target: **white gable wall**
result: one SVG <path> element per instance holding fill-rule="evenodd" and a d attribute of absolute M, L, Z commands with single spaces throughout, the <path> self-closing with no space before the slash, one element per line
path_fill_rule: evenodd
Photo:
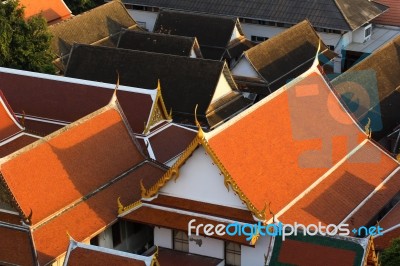
<path fill-rule="evenodd" d="M 260 236 L 256 243 L 255 247 L 252 247 L 241 245 L 241 265 L 266 265 L 265 263 L 265 259 L 264 255 L 268 256 L 271 239 L 271 236 Z"/>
<path fill-rule="evenodd" d="M 235 25 L 230 41 L 232 41 L 240 37 L 241 35 L 236 25 Z"/>
<path fill-rule="evenodd" d="M 189 238 L 189 254 L 190 253 L 206 256 L 222 259 L 224 259 L 225 252 L 224 248 L 224 241 L 217 239 L 212 238 L 208 238 L 201 236 L 191 235 Z M 202 242 L 200 247 L 195 241 L 191 240 L 190 241 L 191 238 L 197 240 L 201 240 Z"/>
<path fill-rule="evenodd" d="M 156 12 L 143 11 L 139 10 L 128 9 L 128 12 L 131 16 L 139 25 L 143 23 L 144 23 L 146 24 L 145 28 L 150 31 L 153 31 L 155 23 L 158 13 Z"/>
<path fill-rule="evenodd" d="M 173 237 L 173 234 L 171 229 L 164 228 L 155 226 L 154 229 L 154 245 L 161 247 L 172 249 L 173 247 L 172 241 Z"/>
<path fill-rule="evenodd" d="M 214 93 L 214 95 L 211 102 L 212 103 L 216 101 L 226 95 L 232 92 L 232 90 L 226 78 L 222 72 L 219 79 L 219 80 L 217 84 L 217 87 Z"/>
<path fill-rule="evenodd" d="M 243 209 L 247 210 L 247 208 L 240 199 L 231 189 L 228 191 L 224 184 L 224 177 L 217 166 L 215 165 L 202 146 L 200 146 L 180 169 L 180 174 L 176 182 L 174 180 L 170 180 L 164 187 L 160 189 L 160 193 L 166 195 L 214 204 Z"/>
<path fill-rule="evenodd" d="M 249 61 L 246 56 L 242 56 L 239 60 L 239 61 L 236 65 L 231 71 L 233 75 L 238 76 L 256 78 L 260 78 L 259 74 L 256 71 Z"/>

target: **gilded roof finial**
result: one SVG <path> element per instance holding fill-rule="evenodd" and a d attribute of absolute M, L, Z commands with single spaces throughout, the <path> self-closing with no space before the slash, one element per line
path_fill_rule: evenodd
<path fill-rule="evenodd" d="M 204 131 L 203 131 L 201 126 L 197 118 L 197 112 L 198 104 L 196 104 L 195 111 L 195 123 L 198 128 L 198 137 L 202 139 L 204 138 Z"/>
<path fill-rule="evenodd" d="M 115 103 L 117 100 L 117 92 L 119 85 L 119 73 L 120 72 L 116 71 L 117 75 L 117 80 L 116 85 L 114 89 L 114 91 L 112 97 L 110 101 L 110 104 Z"/>
<path fill-rule="evenodd" d="M 317 68 L 319 64 L 319 55 L 321 48 L 321 39 L 319 39 L 318 47 L 315 58 L 313 63 L 312 68 Z"/>
<path fill-rule="evenodd" d="M 371 120 L 368 116 L 368 121 L 364 129 L 365 129 L 365 133 L 367 134 L 369 139 L 371 139 L 372 134 L 371 125 Z"/>
<path fill-rule="evenodd" d="M 124 208 L 124 207 L 121 202 L 120 199 L 120 198 L 119 196 L 117 200 L 118 208 L 118 213 L 121 214 L 123 212 Z"/>
<path fill-rule="evenodd" d="M 22 110 L 21 124 L 24 129 L 25 127 L 25 118 L 26 114 L 24 110 Z"/>

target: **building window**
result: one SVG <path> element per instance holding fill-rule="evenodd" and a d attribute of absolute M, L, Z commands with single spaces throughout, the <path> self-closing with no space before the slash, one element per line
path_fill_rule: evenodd
<path fill-rule="evenodd" d="M 187 233 L 183 231 L 174 231 L 173 234 L 173 249 L 176 250 L 185 252 L 189 252 L 189 248 L 188 237 Z"/>
<path fill-rule="evenodd" d="M 240 266 L 241 264 L 241 248 L 239 244 L 234 243 L 230 242 L 226 242 L 225 247 L 225 265 L 230 266 Z"/>
<path fill-rule="evenodd" d="M 131 4 L 124 4 L 126 9 L 134 9 L 133 5 Z"/>
<path fill-rule="evenodd" d="M 138 21 L 137 22 L 137 23 L 141 28 L 146 29 L 146 22 Z"/>
<path fill-rule="evenodd" d="M 90 240 L 90 244 L 92 245 L 99 246 L 99 240 L 97 235 L 96 237 L 95 237 L 91 239 Z"/>
<path fill-rule="evenodd" d="M 327 48 L 328 46 L 329 50 L 334 51 L 335 50 L 335 46 L 331 45 L 327 45 Z"/>
<path fill-rule="evenodd" d="M 369 27 L 365 29 L 365 38 L 369 37 L 371 34 L 371 27 Z"/>
<path fill-rule="evenodd" d="M 269 39 L 267 38 L 269 37 L 255 36 L 251 36 L 251 40 L 254 42 L 262 42 Z"/>

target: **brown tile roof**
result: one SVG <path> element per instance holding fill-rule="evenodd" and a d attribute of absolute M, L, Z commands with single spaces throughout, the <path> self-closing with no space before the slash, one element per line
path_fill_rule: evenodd
<path fill-rule="evenodd" d="M 258 213 L 270 202 L 271 210 L 276 213 L 306 189 L 349 152 L 358 145 L 359 141 L 367 137 L 356 125 L 337 100 L 322 76 L 315 67 L 294 82 L 276 92 L 276 94 L 261 101 L 224 125 L 206 135 L 210 147 L 234 183 L 244 195 L 248 204 L 253 204 Z"/>
<path fill-rule="evenodd" d="M 22 127 L 18 122 L 18 121 L 8 103 L 2 92 L 0 90 L 0 141 L 1 141 L 10 137 L 22 131 Z"/>
<path fill-rule="evenodd" d="M 24 214 L 27 218 L 32 209 L 33 214 L 31 222 L 34 224 L 85 196 L 124 172 L 144 159 L 128 132 L 119 112 L 115 108 L 106 107 L 74 123 L 17 153 L 3 159 L 1 163 L 1 173 Z"/>
<path fill-rule="evenodd" d="M 170 125 L 160 129 L 153 134 L 148 138 L 150 142 L 151 148 L 157 161 L 164 163 L 176 157 L 186 149 L 196 136 L 196 132 L 180 126 L 174 124 L 170 124 Z"/>
<path fill-rule="evenodd" d="M 31 72 L 7 69 L 0 70 L 0 79 L 1 89 L 15 112 L 21 114 L 25 111 L 26 117 L 25 124 L 28 129 L 35 132 L 40 135 L 46 135 L 62 127 L 57 125 L 33 121 L 28 117 L 51 119 L 63 122 L 67 124 L 75 121 L 95 111 L 104 106 L 109 102 L 112 95 L 114 84 L 110 87 L 103 84 L 46 75 Z M 152 90 L 134 90 L 128 91 L 120 86 L 120 90 L 117 91 L 118 99 L 131 128 L 136 133 L 142 133 L 144 129 L 144 123 L 148 121 L 153 103 L 152 96 L 156 92 Z"/>
<path fill-rule="evenodd" d="M 400 237 L 400 202 L 398 202 L 379 222 L 379 226 L 383 228 L 384 232 L 385 233 L 381 236 L 377 236 L 374 238 L 374 242 L 376 246 L 377 249 L 380 250 L 384 249 L 390 246 L 392 240 Z M 397 191 L 399 187 L 400 186 L 397 186 Z M 389 230 L 386 232 L 384 231 Z"/>
<path fill-rule="evenodd" d="M 34 135 L 23 133 L 19 134 L 17 138 L 11 141 L 4 144 L 0 145 L 0 158 L 4 157 L 28 145 L 38 140 L 38 137 Z"/>
<path fill-rule="evenodd" d="M 81 14 L 73 17 L 70 19 L 56 24 L 49 27 L 49 30 L 53 37 L 51 46 L 53 50 L 59 57 L 64 56 L 69 54 L 73 43 L 92 44 L 96 42 L 118 33 L 123 29 L 134 29 L 138 28 L 136 21 L 134 21 L 125 8 L 122 2 L 118 1 L 112 1 Z"/>
<path fill-rule="evenodd" d="M 24 12 L 25 18 L 29 18 L 33 16 L 41 14 L 47 21 L 49 23 L 55 23 L 67 19 L 71 17 L 71 12 L 63 0 L 54 0 L 50 1 L 46 0 L 20 0 L 20 5 L 25 7 Z"/>
<path fill-rule="evenodd" d="M 394 26 L 400 26 L 400 2 L 396 0 L 376 0 L 376 2 L 380 3 L 389 7 L 389 10 L 375 19 L 373 22 L 378 24 L 382 24 Z"/>
<path fill-rule="evenodd" d="M 398 194 L 400 186 L 400 171 L 397 171 L 368 201 L 350 217 L 346 222 L 353 226 L 358 227 L 368 225 L 375 225 L 378 219 L 379 211 L 383 210 L 396 196 Z M 388 228 L 386 224 L 384 228 L 384 229 Z M 400 222 L 400 218 L 398 221 Z"/>
<path fill-rule="evenodd" d="M 334 53 L 330 51 L 328 47 L 320 40 L 320 38 L 313 28 L 309 21 L 305 20 L 287 30 L 255 46 L 244 53 L 255 69 L 268 84 L 269 92 L 273 92 L 283 86 L 289 81 L 309 69 L 313 63 L 315 56 L 317 52 L 319 43 L 321 42 L 320 52 L 325 56 L 331 59 L 335 57 Z"/>
<path fill-rule="evenodd" d="M 188 253 L 172 250 L 164 248 L 159 248 L 159 253 L 158 260 L 161 266 L 167 266 L 185 265 L 196 266 L 216 266 L 221 264 L 222 260 L 214 258 Z"/>
<path fill-rule="evenodd" d="M 321 223 L 326 225 L 331 224 L 339 224 L 371 194 L 393 171 L 399 167 L 398 163 L 370 142 L 366 142 L 353 154 L 349 157 L 320 183 L 306 195 L 296 203 L 278 219 L 282 222 L 288 224 L 292 224 L 296 222 L 307 225 Z M 369 210 L 371 214 L 370 218 L 377 214 L 393 196 L 387 195 L 386 201 L 382 202 L 373 206 Z M 372 197 L 371 201 L 376 200 Z M 362 226 L 367 224 L 359 224 Z"/>
<path fill-rule="evenodd" d="M 271 259 L 269 265 L 296 265 L 300 266 L 319 265 L 329 266 L 348 265 L 357 266 L 362 265 L 365 253 L 367 239 L 361 240 L 350 238 L 339 238 L 316 236 L 300 236 L 291 236 L 283 241 L 281 238 L 275 238 Z"/>
<path fill-rule="evenodd" d="M 1 237 L 0 246 L 0 265 L 20 265 L 33 266 L 37 265 L 37 261 L 32 238 L 30 230 L 27 226 L 11 225 L 6 223 L 0 222 L 0 233 Z"/>
<path fill-rule="evenodd" d="M 153 260 L 155 262 L 154 256 L 147 257 L 112 249 L 102 247 L 80 243 L 70 238 L 70 242 L 67 254 L 63 265 L 68 266 L 95 266 L 99 265 L 128 266 L 157 266 L 152 264 Z"/>
<path fill-rule="evenodd" d="M 158 208 L 154 208 L 153 204 L 144 203 L 142 206 L 132 211 L 129 211 L 121 215 L 120 218 L 127 221 L 145 224 L 149 225 L 154 226 L 162 227 L 175 230 L 188 231 L 188 224 L 192 219 L 196 219 L 196 224 L 211 224 L 215 226 L 218 224 L 224 224 L 226 227 L 229 223 L 200 217 L 196 217 L 193 215 L 182 214 L 175 211 L 163 210 Z M 242 236 L 230 236 L 227 234 L 221 236 L 217 235 L 213 235 L 212 238 L 220 239 L 226 241 L 228 241 L 250 246 L 250 242 L 246 240 L 246 236 L 240 235 Z M 203 235 L 200 229 L 200 235 L 207 236 Z M 193 230 L 193 234 L 196 232 Z"/>
<path fill-rule="evenodd" d="M 153 163 L 149 162 L 143 163 L 115 182 L 110 184 L 104 189 L 99 191 L 91 197 L 81 202 L 72 208 L 67 210 L 60 215 L 55 217 L 39 227 L 33 229 L 33 234 L 40 264 L 45 265 L 66 252 L 69 244 L 69 240 L 66 233 L 67 232 L 79 242 L 87 241 L 102 231 L 116 220 L 118 213 L 117 199 L 120 197 L 121 203 L 129 203 L 137 201 L 141 198 L 140 187 L 140 180 L 143 180 L 145 186 L 151 186 L 165 173 L 165 169 L 162 168 Z M 117 157 L 113 156 L 108 158 L 115 163 Z"/>
<path fill-rule="evenodd" d="M 180 198 L 159 194 L 156 198 L 150 201 L 151 204 L 156 205 L 172 208 L 204 214 L 228 219 L 242 222 L 251 223 L 255 223 L 250 211 L 218 205 L 186 199 Z"/>

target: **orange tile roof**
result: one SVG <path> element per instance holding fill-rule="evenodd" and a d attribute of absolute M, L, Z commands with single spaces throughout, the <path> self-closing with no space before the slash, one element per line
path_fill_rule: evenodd
<path fill-rule="evenodd" d="M 46 19 L 48 23 L 52 23 L 72 17 L 71 12 L 63 0 L 20 0 L 20 5 L 25 7 L 25 18 L 29 18 L 36 15 L 41 14 Z"/>
<path fill-rule="evenodd" d="M 18 124 L 17 120 L 7 102 L 7 101 L 1 91 L 0 92 L 0 141 L 1 141 L 5 139 L 22 131 L 23 127 Z"/>
<path fill-rule="evenodd" d="M 223 126 L 206 135 L 210 147 L 238 187 L 259 212 L 266 204 L 271 203 L 271 210 L 276 213 L 283 208 L 291 201 L 325 173 L 329 169 L 359 144 L 366 136 L 358 127 L 346 112 L 332 92 L 319 71 L 314 67 L 300 78 L 279 90 L 273 95 L 264 99 Z"/>
<path fill-rule="evenodd" d="M 12 155 L 2 159 L 1 168 L 1 173 L 21 209 L 26 217 L 32 211 L 32 224 L 36 223 L 94 191 L 104 184 L 109 182 L 145 159 L 138 149 L 130 135 L 118 111 L 108 106 L 68 126 Z"/>
<path fill-rule="evenodd" d="M 400 202 L 399 202 L 383 217 L 379 223 L 379 225 L 385 229 L 388 229 L 392 227 L 396 226 L 400 224 Z"/>
<path fill-rule="evenodd" d="M 399 165 L 398 163 L 382 151 L 378 149 L 375 145 L 368 141 L 359 148 L 354 154 L 349 157 L 320 183 L 306 195 L 296 203 L 278 219 L 283 223 L 292 224 L 295 222 L 306 225 L 320 222 L 325 225 L 332 224 L 339 224 L 358 206 L 373 192 L 375 188 L 385 180 Z M 379 205 L 371 210 L 372 214 L 370 218 L 377 214 L 384 205 Z"/>
<path fill-rule="evenodd" d="M 400 202 L 398 202 L 381 220 L 379 223 L 379 226 L 383 227 L 384 233 L 382 236 L 378 236 L 374 238 L 374 241 L 377 249 L 380 250 L 384 249 L 390 246 L 392 240 L 400 237 Z M 385 232 L 386 230 L 390 230 L 387 232 Z M 398 186 L 397 189 L 398 191 Z"/>
<path fill-rule="evenodd" d="M 203 256 L 191 253 L 182 252 L 174 250 L 163 248 L 159 248 L 159 253 L 158 260 L 161 266 L 167 266 L 185 265 L 196 266 L 216 266 L 221 265 L 222 260 L 215 258 Z"/>
<path fill-rule="evenodd" d="M 41 226 L 33 229 L 33 235 L 40 265 L 45 265 L 66 252 L 69 244 L 69 240 L 67 236 L 67 232 L 77 240 L 81 242 L 86 241 L 99 233 L 112 223 L 117 220 L 118 211 L 117 200 L 119 196 L 122 203 L 129 204 L 138 200 L 141 198 L 140 187 L 140 180 L 143 179 L 144 185 L 149 186 L 153 185 L 166 171 L 153 163 L 146 163 L 141 165 L 132 172 L 97 193 L 90 198 L 78 204 L 73 208 L 50 220 Z"/>

